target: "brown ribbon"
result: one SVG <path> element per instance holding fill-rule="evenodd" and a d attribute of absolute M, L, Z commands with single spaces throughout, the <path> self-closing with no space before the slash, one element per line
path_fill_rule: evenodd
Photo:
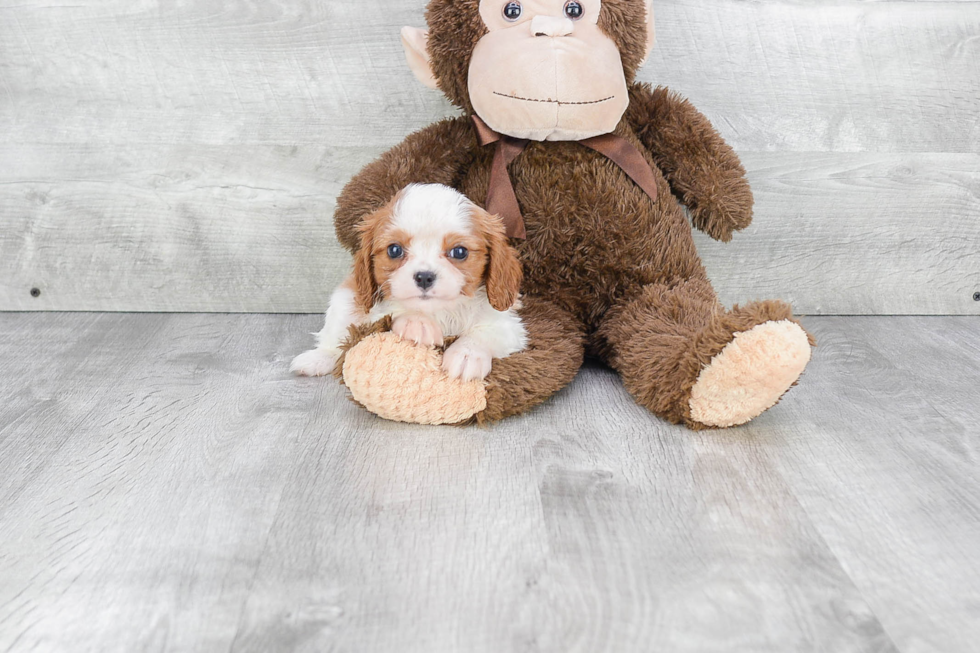
<path fill-rule="evenodd" d="M 507 168 L 528 145 L 528 140 L 514 138 L 494 131 L 479 116 L 473 115 L 473 121 L 480 146 L 497 143 L 492 164 L 486 203 L 486 211 L 500 216 L 505 224 L 508 238 L 526 238 L 524 221 Z M 623 137 L 611 133 L 579 141 L 583 145 L 607 157 L 618 166 L 653 200 L 657 199 L 656 175 L 647 160 L 639 150 Z"/>
<path fill-rule="evenodd" d="M 499 215 L 505 224 L 507 237 L 522 239 L 526 237 L 524 222 L 514 189 L 507 168 L 525 148 L 530 141 L 523 139 L 517 139 L 494 131 L 480 118 L 474 114 L 473 119 L 479 143 L 482 147 L 497 142 L 492 164 L 486 204 L 486 208 L 489 213 Z"/>

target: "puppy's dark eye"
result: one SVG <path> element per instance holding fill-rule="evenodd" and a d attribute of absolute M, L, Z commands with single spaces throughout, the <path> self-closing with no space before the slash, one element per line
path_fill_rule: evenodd
<path fill-rule="evenodd" d="M 565 15 L 572 20 L 576 20 L 582 17 L 584 13 L 584 7 L 578 2 L 574 1 L 570 1 L 565 4 L 564 11 Z"/>
<path fill-rule="evenodd" d="M 403 249 L 400 245 L 396 244 L 392 244 L 388 246 L 387 251 L 389 258 L 394 259 L 398 259 L 402 257 L 404 253 Z"/>
<path fill-rule="evenodd" d="M 449 258 L 460 261 L 465 260 L 468 256 L 468 251 L 466 247 L 460 246 L 456 246 L 449 251 Z"/>
<path fill-rule="evenodd" d="M 503 9 L 503 14 L 505 19 L 512 22 L 518 20 L 522 14 L 522 7 L 521 2 L 508 2 Z"/>

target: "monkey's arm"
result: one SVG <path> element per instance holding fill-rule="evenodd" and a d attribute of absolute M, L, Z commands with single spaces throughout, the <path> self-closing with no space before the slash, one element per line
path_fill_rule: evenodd
<path fill-rule="evenodd" d="M 410 183 L 438 183 L 455 187 L 477 150 L 476 137 L 471 123 L 463 117 L 440 121 L 410 135 L 400 144 L 387 151 L 378 159 L 366 166 L 346 185 L 338 199 L 334 218 L 336 233 L 341 244 L 353 253 L 359 246 L 359 236 L 355 227 L 366 216 L 385 205 L 397 192 Z"/>
<path fill-rule="evenodd" d="M 653 90 L 649 84 L 633 84 L 630 90 L 630 102 L 627 119 L 666 177 L 673 191 L 690 210 L 693 225 L 717 240 L 729 242 L 733 232 L 748 227 L 752 218 L 753 197 L 741 163 L 731 147 L 727 145 L 707 119 L 686 100 L 662 87 Z"/>

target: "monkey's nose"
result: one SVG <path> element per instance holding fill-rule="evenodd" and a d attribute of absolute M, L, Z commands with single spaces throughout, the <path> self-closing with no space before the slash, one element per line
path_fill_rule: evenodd
<path fill-rule="evenodd" d="M 414 279 L 416 284 L 422 291 L 428 290 L 433 285 L 436 280 L 437 276 L 433 271 L 421 271 L 414 274 Z"/>
<path fill-rule="evenodd" d="M 571 19 L 564 17 L 558 17 L 542 15 L 536 15 L 531 22 L 531 31 L 536 36 L 545 36 L 556 37 L 570 35 L 574 29 L 574 24 Z"/>

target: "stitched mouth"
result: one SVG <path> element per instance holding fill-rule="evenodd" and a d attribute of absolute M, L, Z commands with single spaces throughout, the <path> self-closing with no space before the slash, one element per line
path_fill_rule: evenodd
<path fill-rule="evenodd" d="M 493 92 L 494 95 L 522 101 L 540 103 L 555 104 L 559 106 L 574 105 L 592 105 L 602 103 L 614 99 L 616 96 L 610 96 L 602 99 L 589 101 L 564 101 L 548 99 L 540 99 L 526 98 L 518 96 L 505 94 L 497 92 Z"/>

